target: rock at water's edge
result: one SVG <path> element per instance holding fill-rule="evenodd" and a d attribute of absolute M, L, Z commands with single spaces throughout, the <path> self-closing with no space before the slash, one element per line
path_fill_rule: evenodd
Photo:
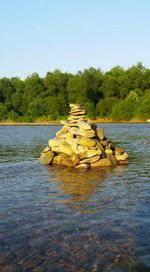
<path fill-rule="evenodd" d="M 45 165 L 49 165 L 51 162 L 54 156 L 54 153 L 52 151 L 48 151 L 48 152 L 42 154 L 40 158 L 39 159 L 41 163 Z"/>

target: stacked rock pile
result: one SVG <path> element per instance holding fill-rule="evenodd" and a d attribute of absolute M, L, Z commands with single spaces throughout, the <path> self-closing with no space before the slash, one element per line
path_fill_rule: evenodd
<path fill-rule="evenodd" d="M 75 104 L 70 104 L 70 113 L 67 121 L 62 122 L 63 126 L 56 134 L 55 138 L 49 140 L 48 145 L 41 154 L 40 160 L 42 164 L 47 164 L 67 166 L 74 167 L 77 169 L 83 168 L 87 169 L 90 168 L 110 166 L 115 166 L 119 164 L 127 164 L 128 155 L 122 147 L 116 147 L 105 137 L 102 129 L 97 127 L 95 124 L 89 122 L 85 117 L 85 111 L 81 105 Z"/>

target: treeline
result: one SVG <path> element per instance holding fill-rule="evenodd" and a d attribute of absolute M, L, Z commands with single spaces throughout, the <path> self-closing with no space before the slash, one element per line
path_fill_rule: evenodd
<path fill-rule="evenodd" d="M 146 120 L 146 119 L 150 118 L 150 69 L 145 68 L 141 63 L 139 63 L 126 70 L 119 66 L 114 67 L 109 71 L 104 73 L 100 69 L 90 68 L 76 74 L 66 73 L 56 70 L 53 72 L 48 72 L 44 78 L 42 78 L 36 73 L 28 76 L 24 81 L 17 77 L 0 79 L 0 121 L 10 120 L 24 122 L 32 122 L 36 120 L 42 121 L 47 120 L 59 120 L 67 116 L 69 109 L 69 103 L 81 103 L 85 108 L 89 118 L 93 118 L 97 117 L 104 118 L 108 118 L 114 120 L 128 120 L 135 118 Z"/>

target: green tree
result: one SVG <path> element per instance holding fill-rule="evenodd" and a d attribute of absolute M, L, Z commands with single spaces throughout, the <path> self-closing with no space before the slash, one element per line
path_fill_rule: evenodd
<path fill-rule="evenodd" d="M 97 116 L 102 117 L 109 117 L 111 115 L 113 106 L 118 103 L 118 99 L 115 97 L 107 97 L 104 99 L 100 99 L 98 103 L 97 102 L 96 110 Z"/>
<path fill-rule="evenodd" d="M 7 109 L 6 105 L 5 105 L 1 103 L 0 104 L 0 121 L 2 121 L 6 119 L 7 117 Z"/>

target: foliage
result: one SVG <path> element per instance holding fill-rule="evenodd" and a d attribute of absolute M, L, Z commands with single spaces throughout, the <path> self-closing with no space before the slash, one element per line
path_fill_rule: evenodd
<path fill-rule="evenodd" d="M 127 69 L 126 70 L 119 66 L 114 67 L 110 70 L 104 73 L 99 69 L 92 68 L 86 69 L 75 74 L 64 73 L 59 70 L 55 70 L 54 72 L 47 72 L 46 76 L 42 78 L 36 73 L 28 76 L 24 81 L 17 77 L 10 78 L 0 78 L 0 122 L 9 119 L 14 121 L 27 122 L 31 122 L 37 120 L 49 120 L 65 118 L 67 116 L 69 109 L 69 103 L 81 103 L 85 108 L 89 118 L 101 117 L 104 118 L 111 118 L 114 120 L 129 120 L 132 118 L 141 118 L 145 120 L 150 118 L 150 70 L 144 67 L 141 62 Z"/>

